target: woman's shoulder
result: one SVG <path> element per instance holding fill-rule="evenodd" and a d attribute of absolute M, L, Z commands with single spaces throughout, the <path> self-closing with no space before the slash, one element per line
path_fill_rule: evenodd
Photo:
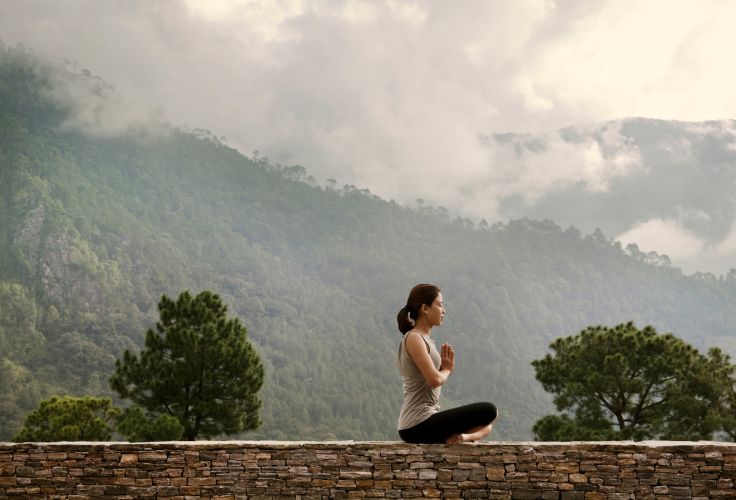
<path fill-rule="evenodd" d="M 405 340 L 411 338 L 421 339 L 426 341 L 427 337 L 419 331 L 417 330 L 412 329 L 404 334 L 404 338 Z"/>
<path fill-rule="evenodd" d="M 428 351 L 431 349 L 429 345 L 434 345 L 433 340 L 427 336 L 416 330 L 410 330 L 404 334 L 403 342 L 421 343 L 423 342 L 426 346 Z"/>

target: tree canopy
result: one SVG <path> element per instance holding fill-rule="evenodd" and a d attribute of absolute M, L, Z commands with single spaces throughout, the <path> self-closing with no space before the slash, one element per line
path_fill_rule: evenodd
<path fill-rule="evenodd" d="M 80 397 L 67 396 L 61 397 L 54 396 L 49 399 L 41 401 L 37 409 L 26 416 L 22 428 L 13 440 L 17 442 L 26 441 L 104 441 L 111 439 L 114 420 L 117 416 L 118 410 L 113 406 L 110 398 L 97 398 L 88 396 Z"/>
<path fill-rule="evenodd" d="M 532 362 L 537 377 L 545 390 L 554 394 L 554 404 L 561 414 L 547 416 L 537 421 L 533 429 L 537 439 L 550 440 L 631 439 L 683 439 L 688 440 L 709 439 L 723 427 L 719 409 L 723 407 L 724 391 L 734 384 L 733 369 L 727 356 L 716 348 L 703 355 L 690 345 L 671 334 L 659 334 L 651 325 L 639 330 L 630 322 L 613 327 L 591 326 L 576 335 L 557 339 L 551 345 L 552 353 Z"/>
<path fill-rule="evenodd" d="M 246 330 L 238 318 L 227 318 L 227 307 L 215 293 L 204 291 L 194 297 L 186 290 L 174 301 L 164 295 L 159 303 L 160 321 L 146 333 L 145 348 L 137 355 L 127 350 L 115 366 L 115 372 L 110 379 L 111 386 L 123 398 L 129 399 L 147 411 L 150 416 L 169 415 L 175 417 L 182 426 L 182 439 L 193 440 L 200 436 L 208 437 L 254 429 L 260 424 L 258 413 L 261 403 L 257 394 L 263 384 L 264 370 L 257 353 L 247 339 Z"/>
<path fill-rule="evenodd" d="M 176 417 L 166 414 L 160 414 L 155 416 L 147 415 L 144 409 L 136 405 L 134 405 L 119 412 L 115 422 L 115 430 L 126 438 L 129 442 L 152 441 L 168 441 L 177 440 L 181 438 L 184 432 L 184 428 Z"/>

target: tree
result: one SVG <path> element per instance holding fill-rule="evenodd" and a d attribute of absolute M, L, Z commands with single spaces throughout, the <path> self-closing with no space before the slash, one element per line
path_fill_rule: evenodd
<path fill-rule="evenodd" d="M 611 328 L 600 326 L 588 327 L 577 335 L 557 339 L 550 346 L 554 353 L 532 362 L 537 377 L 546 391 L 553 393 L 556 409 L 567 414 L 546 416 L 534 425 L 536 439 L 553 440 L 606 439 L 708 439 L 722 426 L 719 408 L 723 406 L 724 376 L 732 375 L 733 369 L 726 356 L 714 348 L 705 357 L 690 345 L 670 334 L 659 334 L 650 325 L 639 331 L 632 322 Z"/>
<path fill-rule="evenodd" d="M 730 357 L 716 348 L 712 348 L 708 354 L 708 365 L 703 376 L 710 384 L 710 386 L 715 388 L 714 395 L 711 399 L 715 402 L 715 414 L 718 421 L 718 428 L 729 437 L 732 441 L 736 441 L 736 367 L 730 363 Z"/>
<path fill-rule="evenodd" d="M 110 398 L 97 398 L 88 396 L 80 397 L 65 396 L 61 397 L 54 396 L 49 399 L 41 401 L 37 409 L 26 416 L 22 430 L 12 439 L 17 442 L 28 441 L 101 441 L 110 440 L 112 433 L 111 424 L 119 411 L 113 406 Z"/>
<path fill-rule="evenodd" d="M 161 414 L 155 417 L 149 417 L 140 406 L 135 405 L 123 410 L 116 421 L 116 430 L 127 438 L 129 442 L 152 441 L 166 441 L 179 439 L 183 435 L 184 428 L 176 417 L 166 414 Z"/>
<path fill-rule="evenodd" d="M 207 437 L 255 429 L 260 425 L 258 414 L 261 402 L 257 394 L 262 385 L 264 371 L 258 355 L 247 339 L 246 329 L 237 318 L 227 319 L 227 308 L 216 294 L 205 290 L 193 298 L 186 290 L 174 301 L 163 295 L 159 305 L 160 318 L 155 330 L 147 330 L 144 350 L 137 356 L 126 350 L 122 359 L 116 361 L 115 372 L 110 379 L 111 386 L 123 398 L 130 399 L 148 413 L 147 417 L 155 419 L 159 415 L 175 416 L 183 428 L 182 439 L 193 440 L 201 435 Z"/>

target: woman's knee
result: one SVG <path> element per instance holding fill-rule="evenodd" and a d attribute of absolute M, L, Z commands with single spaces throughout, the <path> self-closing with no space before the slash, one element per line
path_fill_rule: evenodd
<path fill-rule="evenodd" d="M 498 416 L 498 410 L 496 406 L 492 403 L 488 402 L 482 402 L 478 403 L 479 409 L 483 414 L 489 425 L 494 422 Z"/>

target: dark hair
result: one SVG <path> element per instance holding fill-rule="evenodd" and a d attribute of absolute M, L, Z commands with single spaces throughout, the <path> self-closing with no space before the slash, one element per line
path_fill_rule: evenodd
<path fill-rule="evenodd" d="M 440 289 L 437 286 L 429 284 L 419 284 L 411 289 L 406 305 L 399 311 L 397 316 L 398 328 L 402 334 L 409 332 L 414 326 L 415 322 L 418 317 L 418 311 L 423 304 L 431 305 L 440 293 Z"/>

